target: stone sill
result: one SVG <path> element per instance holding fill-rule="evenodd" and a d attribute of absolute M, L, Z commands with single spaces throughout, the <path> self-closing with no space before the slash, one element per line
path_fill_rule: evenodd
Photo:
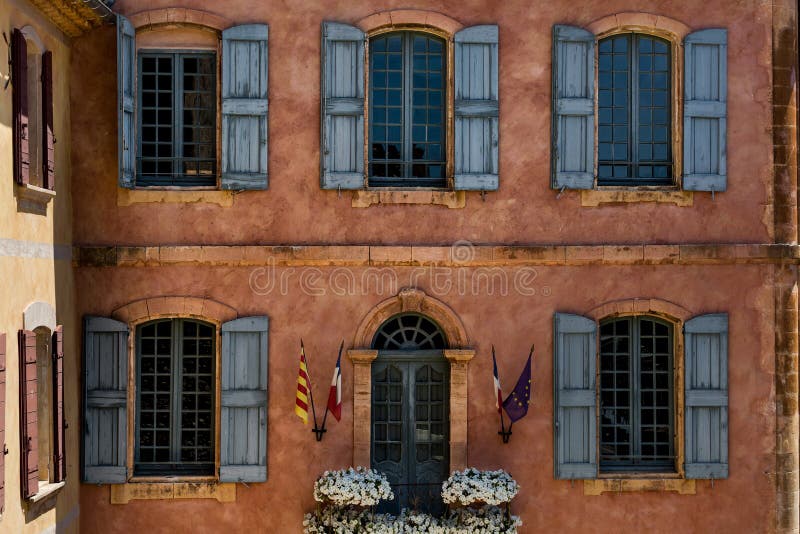
<path fill-rule="evenodd" d="M 57 483 L 49 483 L 39 487 L 39 491 L 34 495 L 27 500 L 31 503 L 36 503 L 46 499 L 51 496 L 55 494 L 64 487 L 66 483 L 65 480 Z"/>
<path fill-rule="evenodd" d="M 164 500 L 187 499 L 214 499 L 221 503 L 236 502 L 236 488 L 234 483 L 198 482 L 137 482 L 133 481 L 125 484 L 110 484 L 110 504 L 126 504 L 132 500 Z"/>
<path fill-rule="evenodd" d="M 21 211 L 45 215 L 47 211 L 47 205 L 56 195 L 56 191 L 30 184 L 17 184 L 16 188 L 18 207 Z"/>
<path fill-rule="evenodd" d="M 222 207 L 229 207 L 233 205 L 234 191 L 201 188 L 170 188 L 148 189 L 132 189 L 118 188 L 117 201 L 117 206 L 128 206 L 140 203 L 205 203 L 216 204 Z"/>
<path fill-rule="evenodd" d="M 353 192 L 351 206 L 355 208 L 365 208 L 375 205 L 400 205 L 404 204 L 417 205 L 438 205 L 453 209 L 465 208 L 466 196 L 464 191 L 418 190 L 396 190 L 390 189 L 380 190 L 372 189 L 370 190 L 358 190 Z"/>
<path fill-rule="evenodd" d="M 691 207 L 693 203 L 693 191 L 684 191 L 674 188 L 647 189 L 615 188 L 602 188 L 593 190 L 581 190 L 581 206 L 586 207 L 595 207 L 605 203 L 638 203 L 642 202 L 671 203 L 681 207 Z"/>
<path fill-rule="evenodd" d="M 602 478 L 590 480 L 584 480 L 584 496 L 596 496 L 606 493 L 637 492 L 657 492 L 672 491 L 682 495 L 696 495 L 696 484 L 694 479 L 687 479 L 677 478 L 677 475 L 666 475 L 662 476 L 649 474 L 644 478 Z"/>

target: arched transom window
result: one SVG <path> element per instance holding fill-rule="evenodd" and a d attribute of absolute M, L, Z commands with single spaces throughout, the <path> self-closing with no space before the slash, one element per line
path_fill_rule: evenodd
<path fill-rule="evenodd" d="M 441 328 L 433 321 L 422 315 L 410 313 L 397 315 L 387 320 L 377 331 L 372 342 L 372 348 L 380 350 L 438 350 L 446 348 L 446 340 Z"/>

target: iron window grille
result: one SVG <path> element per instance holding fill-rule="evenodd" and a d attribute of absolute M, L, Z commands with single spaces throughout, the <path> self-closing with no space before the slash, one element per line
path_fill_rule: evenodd
<path fill-rule="evenodd" d="M 171 474 L 190 475 L 213 475 L 215 457 L 214 452 L 215 433 L 214 416 L 215 394 L 215 362 L 216 332 L 213 326 L 202 322 L 180 319 L 167 319 L 147 323 L 137 327 L 137 367 L 135 475 Z"/>
<path fill-rule="evenodd" d="M 671 47 L 668 41 L 654 36 L 639 34 L 618 34 L 598 41 L 598 185 L 668 185 L 673 183 L 673 158 L 671 142 Z"/>
<path fill-rule="evenodd" d="M 650 317 L 627 317 L 603 322 L 600 326 L 600 469 L 607 472 L 636 470 L 641 471 L 668 471 L 675 469 L 674 434 L 674 384 L 673 327 L 669 323 Z"/>
<path fill-rule="evenodd" d="M 214 53 L 154 51 L 140 53 L 138 57 L 139 87 L 137 185 L 142 186 L 215 186 L 217 178 L 216 137 L 217 108 L 216 57 Z"/>
<path fill-rule="evenodd" d="M 369 43 L 369 119 L 370 129 L 369 186 L 401 186 L 446 187 L 446 88 L 446 45 L 443 39 L 430 34 L 415 32 L 392 32 L 373 37 Z"/>

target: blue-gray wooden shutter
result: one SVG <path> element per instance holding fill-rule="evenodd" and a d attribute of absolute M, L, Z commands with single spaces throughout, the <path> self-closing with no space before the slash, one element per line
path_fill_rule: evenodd
<path fill-rule="evenodd" d="M 556 313 L 554 319 L 554 463 L 555 479 L 590 479 L 597 477 L 596 406 L 596 322 L 588 318 L 572 314 Z"/>
<path fill-rule="evenodd" d="M 725 191 L 727 186 L 726 153 L 727 77 L 727 31 L 723 29 L 706 29 L 689 34 L 684 41 L 685 67 L 684 130 L 684 167 L 683 188 L 687 190 L 708 191 Z"/>
<path fill-rule="evenodd" d="M 692 479 L 723 479 L 728 478 L 728 314 L 710 314 L 696 317 L 686 322 L 684 327 L 685 339 L 685 477 Z"/>
<path fill-rule="evenodd" d="M 499 36 L 498 25 L 481 25 L 463 29 L 455 34 L 455 170 L 454 185 L 456 190 L 497 190 L 499 186 L 498 156 L 499 152 L 498 41 Z"/>
<path fill-rule="evenodd" d="M 226 29 L 222 33 L 222 155 L 221 188 L 231 190 L 262 190 L 268 188 L 268 24 L 247 24 Z"/>
<path fill-rule="evenodd" d="M 127 188 L 133 188 L 135 184 L 136 166 L 136 138 L 135 119 L 136 97 L 136 63 L 135 30 L 129 20 L 118 13 L 116 17 L 117 31 L 117 93 L 118 115 L 118 157 L 119 173 L 118 182 L 120 187 Z"/>
<path fill-rule="evenodd" d="M 365 186 L 364 163 L 364 101 L 365 85 L 364 62 L 366 41 L 364 33 L 356 27 L 332 22 L 323 22 L 322 28 L 321 118 L 321 189 L 361 189 Z"/>
<path fill-rule="evenodd" d="M 265 482 L 267 478 L 267 390 L 268 358 L 268 319 L 265 315 L 235 319 L 222 325 L 221 426 L 220 482 Z"/>
<path fill-rule="evenodd" d="M 92 483 L 124 483 L 127 479 L 127 393 L 128 371 L 128 328 L 126 324 L 108 318 L 87 316 L 84 320 L 84 397 L 83 401 L 84 417 L 82 481 Z"/>
<path fill-rule="evenodd" d="M 594 125 L 595 35 L 581 28 L 556 24 L 553 29 L 553 58 L 552 73 L 553 83 L 551 164 L 552 168 L 551 186 L 556 189 L 592 189 L 594 184 L 595 136 Z"/>

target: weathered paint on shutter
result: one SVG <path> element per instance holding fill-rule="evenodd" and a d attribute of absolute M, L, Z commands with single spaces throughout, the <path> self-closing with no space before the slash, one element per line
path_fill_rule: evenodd
<path fill-rule="evenodd" d="M 21 31 L 15 28 L 12 33 L 12 42 L 11 46 L 12 62 L 11 66 L 13 119 L 12 123 L 14 170 L 14 179 L 18 184 L 29 184 L 30 174 L 29 121 L 28 102 L 27 46 L 25 38 Z"/>
<path fill-rule="evenodd" d="M 686 478 L 697 479 L 722 479 L 728 476 L 728 314 L 709 314 L 693 318 L 685 323 L 685 471 Z"/>
<path fill-rule="evenodd" d="M 455 34 L 455 179 L 454 184 L 456 190 L 497 190 L 499 186 L 499 106 L 498 73 L 499 68 L 498 49 L 499 33 L 497 25 L 481 25 L 463 29 Z"/>
<path fill-rule="evenodd" d="M 38 470 L 39 461 L 38 454 L 38 413 L 37 352 L 36 334 L 31 331 L 19 330 L 19 386 L 20 408 L 20 439 L 21 487 L 23 500 L 29 498 L 37 493 L 39 477 Z"/>
<path fill-rule="evenodd" d="M 136 64 L 135 29 L 127 18 L 117 13 L 117 80 L 118 128 L 118 147 L 119 187 L 130 188 L 135 186 L 136 164 L 136 142 L 135 119 L 136 97 Z"/>
<path fill-rule="evenodd" d="M 0 333 L 0 514 L 4 513 L 5 467 L 5 457 L 8 451 L 6 440 L 5 426 L 6 392 L 6 333 Z"/>
<path fill-rule="evenodd" d="M 321 117 L 321 189 L 361 189 L 365 186 L 364 165 L 364 78 L 365 34 L 356 27 L 332 22 L 323 22 L 322 30 Z"/>
<path fill-rule="evenodd" d="M 595 136 L 594 127 L 595 35 L 581 28 L 558 25 L 553 27 L 553 56 L 552 75 L 553 79 L 552 130 L 552 171 L 551 186 L 556 189 L 592 189 L 594 184 Z"/>
<path fill-rule="evenodd" d="M 268 356 L 268 319 L 265 315 L 235 319 L 222 325 L 221 428 L 220 482 L 265 482 L 267 478 L 267 388 Z"/>
<path fill-rule="evenodd" d="M 63 370 L 64 360 L 63 335 L 63 327 L 58 324 L 52 337 L 53 367 L 52 371 L 53 387 L 53 453 L 53 482 L 59 482 L 66 479 L 65 433 L 64 392 Z"/>
<path fill-rule="evenodd" d="M 82 478 L 85 483 L 121 483 L 127 481 L 127 429 L 128 327 L 124 323 L 107 318 L 87 316 L 84 321 L 84 424 Z"/>
<path fill-rule="evenodd" d="M 42 168 L 43 184 L 45 188 L 55 190 L 55 139 L 53 123 L 53 86 L 52 63 L 52 51 L 46 51 L 42 57 L 42 113 L 43 149 Z"/>
<path fill-rule="evenodd" d="M 268 24 L 247 24 L 226 29 L 222 33 L 222 168 L 221 185 L 223 189 L 236 190 L 265 190 L 268 186 Z"/>
<path fill-rule="evenodd" d="M 555 420 L 554 437 L 555 479 L 590 479 L 597 477 L 596 396 L 596 324 L 593 320 L 580 316 L 556 312 L 554 319 L 554 409 Z"/>
<path fill-rule="evenodd" d="M 684 167 L 683 188 L 687 190 L 708 191 L 725 191 L 727 186 L 726 151 L 727 83 L 727 31 L 723 29 L 706 29 L 689 34 L 684 41 L 685 94 L 684 105 Z"/>

